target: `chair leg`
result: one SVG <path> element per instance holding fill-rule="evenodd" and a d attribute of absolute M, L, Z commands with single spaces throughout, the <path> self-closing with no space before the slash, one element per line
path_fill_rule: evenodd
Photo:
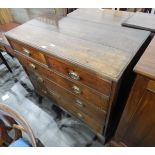
<path fill-rule="evenodd" d="M 11 73 L 12 73 L 12 71 L 6 60 L 0 51 L 0 58 L 1 58 L 3 62 Z"/>

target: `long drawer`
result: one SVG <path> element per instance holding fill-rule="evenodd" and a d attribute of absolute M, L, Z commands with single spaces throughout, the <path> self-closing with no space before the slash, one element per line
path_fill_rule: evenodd
<path fill-rule="evenodd" d="M 63 107 L 66 111 L 68 111 L 78 118 L 83 121 L 89 126 L 99 133 L 101 133 L 103 128 L 106 116 L 106 112 L 97 109 L 97 108 L 82 100 L 81 100 L 63 88 L 52 82 L 48 80 L 45 80 L 45 84 L 47 88 L 48 92 L 48 94 L 51 94 L 52 98 L 56 98 L 58 104 Z"/>
<path fill-rule="evenodd" d="M 97 121 L 93 119 L 87 115 L 81 112 L 79 113 L 77 113 L 77 109 L 73 106 L 70 106 L 70 104 L 67 104 L 66 101 L 61 101 L 62 104 L 61 105 L 62 108 L 73 115 L 77 118 L 77 117 L 84 122 L 91 128 L 89 129 L 92 129 L 95 133 L 102 134 L 104 126 L 104 124 L 99 124 L 101 123 L 95 122 Z"/>
<path fill-rule="evenodd" d="M 95 89 L 100 92 L 108 96 L 110 96 L 111 88 L 111 83 L 109 81 L 105 81 L 102 79 L 101 79 L 94 74 L 92 74 L 85 70 L 80 68 L 79 67 L 68 62 L 63 61 L 51 56 L 52 55 L 45 55 L 47 63 L 47 64 L 50 68 L 55 70 L 72 79 L 79 82 L 84 84 L 90 87 Z"/>
<path fill-rule="evenodd" d="M 52 71 L 47 68 L 43 67 L 40 65 L 31 60 L 29 60 L 24 57 L 18 56 L 19 59 L 23 65 L 24 66 L 28 69 L 38 73 L 42 76 L 52 81 L 53 81 L 66 89 L 78 97 L 78 98 L 87 100 L 88 101 L 99 109 L 106 111 L 107 111 L 108 107 L 108 102 L 109 98 L 99 93 L 95 90 L 83 85 L 81 85 L 70 80 L 64 77 L 59 75 L 56 73 Z"/>
<path fill-rule="evenodd" d="M 53 82 L 46 79 L 45 80 L 45 84 L 48 91 L 55 91 L 53 92 L 57 94 L 57 95 L 61 97 L 62 95 L 63 100 L 66 100 L 70 102 L 77 108 L 81 111 L 85 112 L 86 113 L 95 119 L 99 122 L 103 122 L 103 118 L 105 117 L 106 112 L 98 109 L 94 106 L 88 103 L 87 101 L 83 100 L 82 100 L 78 98 L 73 94 L 68 91 L 62 87 Z"/>
<path fill-rule="evenodd" d="M 109 98 L 109 97 L 103 95 L 88 87 L 83 85 L 78 85 L 80 84 L 75 83 L 70 80 L 59 75 L 54 72 L 47 70 L 46 70 L 40 66 L 36 66 L 37 70 L 41 75 L 47 79 L 56 83 L 64 88 L 77 97 L 81 99 L 87 100 L 89 102 L 93 105 L 97 107 L 98 109 L 102 110 L 107 111 L 109 103 L 108 104 Z"/>

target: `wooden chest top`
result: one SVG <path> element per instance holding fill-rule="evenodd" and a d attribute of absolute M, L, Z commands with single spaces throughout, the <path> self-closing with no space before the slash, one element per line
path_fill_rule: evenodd
<path fill-rule="evenodd" d="M 59 20 L 55 20 L 48 16 L 44 17 L 40 17 L 32 20 L 6 33 L 6 37 L 17 40 L 36 48 L 42 51 L 68 61 L 75 64 L 79 65 L 79 66 L 89 70 L 100 77 L 112 81 L 117 81 L 120 77 L 127 66 L 150 34 L 150 32 L 139 30 L 108 24 L 104 24 L 104 22 L 94 22 L 91 20 L 85 20 L 76 18 L 69 15 Z M 104 20 L 104 19 L 98 17 L 102 16 L 99 14 L 95 14 L 95 10 L 92 8 L 92 15 L 93 11 L 97 19 Z M 118 16 L 113 15 L 114 20 L 118 18 Z M 125 13 L 122 17 L 126 16 Z M 75 13 L 79 11 L 78 9 Z"/>
<path fill-rule="evenodd" d="M 142 75 L 146 76 L 155 80 L 155 37 L 154 37 L 151 42 L 147 48 L 145 52 L 140 59 L 134 69 L 136 72 Z"/>
<path fill-rule="evenodd" d="M 91 9 L 79 9 L 67 15 L 70 17 L 82 20 L 86 20 L 98 23 L 106 24 L 111 25 L 120 26 L 122 23 L 123 22 L 134 14 L 133 12 L 129 12 L 121 11 L 106 9 L 98 9 L 95 8 Z"/>

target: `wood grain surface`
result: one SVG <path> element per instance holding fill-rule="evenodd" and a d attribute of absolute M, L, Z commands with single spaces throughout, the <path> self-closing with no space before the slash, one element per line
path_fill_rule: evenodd
<path fill-rule="evenodd" d="M 60 58 L 68 60 L 73 63 L 80 65 L 80 66 L 90 70 L 94 73 L 103 78 L 112 80 L 117 81 L 122 74 L 126 67 L 150 34 L 150 32 L 115 26 L 112 26 L 100 23 L 94 23 L 90 21 L 78 20 L 68 17 L 59 20 L 57 25 L 52 25 L 52 20 L 48 17 L 40 17 L 40 18 L 30 21 L 6 33 L 7 37 L 15 39 L 39 49 L 48 53 L 52 55 L 58 56 Z"/>
<path fill-rule="evenodd" d="M 78 19 L 87 20 L 93 22 L 105 24 L 111 25 L 120 26 L 122 22 L 123 22 L 134 14 L 133 12 L 120 11 L 107 9 L 98 9 L 94 8 L 92 9 L 79 9 L 67 15 L 67 16 Z"/>

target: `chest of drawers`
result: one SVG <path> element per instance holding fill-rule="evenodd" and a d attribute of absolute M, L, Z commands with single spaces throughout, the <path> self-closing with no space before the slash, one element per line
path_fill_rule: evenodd
<path fill-rule="evenodd" d="M 108 137 L 112 134 L 119 117 L 118 110 L 121 114 L 121 108 L 123 104 L 122 99 L 118 102 L 119 96 L 124 96 L 121 98 L 124 98 L 128 90 L 127 85 L 130 78 L 132 67 L 143 52 L 149 38 L 150 33 L 146 31 L 123 28 L 117 25 L 108 25 L 101 22 L 94 22 L 88 19 L 78 19 L 75 17 L 79 15 L 73 14 L 72 17 L 66 17 L 56 22 L 58 24 L 53 26 L 51 17 L 41 17 L 32 20 L 6 33 L 6 36 L 15 52 L 16 56 L 23 66 L 36 90 L 40 94 L 54 100 L 57 105 L 63 109 L 84 122 L 97 134 Z M 123 82 L 126 89 L 120 92 Z M 102 12 L 98 12 L 95 16 L 101 16 Z M 92 9 L 87 11 L 96 11 Z"/>

